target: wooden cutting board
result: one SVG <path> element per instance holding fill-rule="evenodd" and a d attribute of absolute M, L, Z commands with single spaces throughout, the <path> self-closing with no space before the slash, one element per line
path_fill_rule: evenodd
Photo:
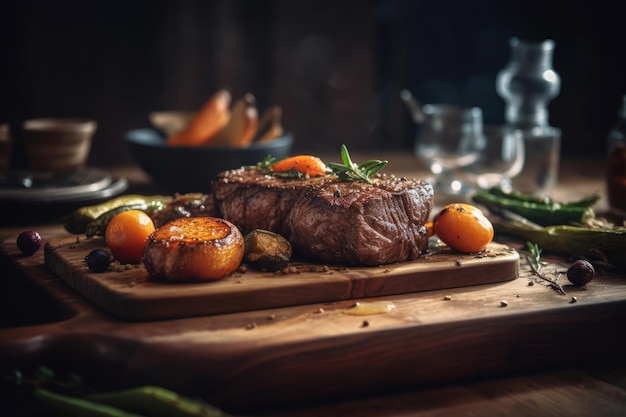
<path fill-rule="evenodd" d="M 93 304 L 120 319 L 131 321 L 158 320 L 236 312 L 297 305 L 381 296 L 509 281 L 518 278 L 519 255 L 515 250 L 492 242 L 483 255 L 465 255 L 452 252 L 447 249 L 434 249 L 418 260 L 375 267 L 348 267 L 295 262 L 291 264 L 292 272 L 284 274 L 249 269 L 245 272 L 237 272 L 219 281 L 200 283 L 168 283 L 151 280 L 143 265 L 123 267 L 113 264 L 114 269 L 103 273 L 92 273 L 83 260 L 91 250 L 106 247 L 103 238 L 88 239 L 71 236 L 51 239 L 44 247 L 45 264 L 55 274 Z"/>

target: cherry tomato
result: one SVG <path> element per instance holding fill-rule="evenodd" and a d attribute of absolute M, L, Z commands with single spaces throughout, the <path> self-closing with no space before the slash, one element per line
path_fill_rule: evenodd
<path fill-rule="evenodd" d="M 115 259 L 122 263 L 127 263 L 132 264 L 140 262 L 142 258 L 145 244 L 149 236 L 155 229 L 154 223 L 148 214 L 139 210 L 129 210 L 118 214 L 110 220 L 105 231 L 105 240 Z"/>
<path fill-rule="evenodd" d="M 451 248 L 457 251 L 465 253 L 474 253 L 482 251 L 492 241 L 494 234 L 494 227 L 481 210 L 472 205 L 463 203 L 454 203 L 445 206 L 437 214 L 433 220 L 434 228 L 434 233 L 446 244 Z"/>

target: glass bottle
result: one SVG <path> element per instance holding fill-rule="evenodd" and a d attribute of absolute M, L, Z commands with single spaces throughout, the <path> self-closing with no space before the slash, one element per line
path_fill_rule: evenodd
<path fill-rule="evenodd" d="M 521 172 L 513 181 L 513 187 L 520 191 L 533 194 L 544 194 L 550 191 L 557 182 L 560 156 L 561 129 L 549 125 L 548 103 L 560 93 L 560 77 L 553 67 L 552 61 L 555 45 L 555 41 L 547 40 L 539 42 L 524 41 L 517 38 L 511 38 L 509 43 L 510 47 L 510 57 L 506 67 L 498 73 L 496 81 L 496 90 L 505 101 L 506 107 L 505 118 L 507 127 L 522 134 L 525 146 L 525 162 Z"/>
<path fill-rule="evenodd" d="M 9 123 L 2 123 L 0 120 L 0 176 L 8 175 L 9 170 L 11 162 L 12 142 L 12 137 L 10 132 Z"/>
<path fill-rule="evenodd" d="M 608 137 L 608 152 L 607 169 L 606 173 L 607 177 L 607 192 L 609 205 L 612 211 L 622 215 L 626 215 L 626 95 L 624 95 L 622 106 L 619 113 L 619 119 L 615 126 L 610 130 Z"/>

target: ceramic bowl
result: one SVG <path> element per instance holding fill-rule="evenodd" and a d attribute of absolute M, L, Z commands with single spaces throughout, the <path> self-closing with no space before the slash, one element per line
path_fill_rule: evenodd
<path fill-rule="evenodd" d="M 164 135 L 160 130 L 149 128 L 141 128 L 128 131 L 125 137 L 132 156 L 136 162 L 151 178 L 159 188 L 172 193 L 210 192 L 212 181 L 217 178 L 217 173 L 249 165 L 255 165 L 270 155 L 278 159 L 288 157 L 293 141 L 292 135 L 288 133 L 271 141 L 262 143 L 254 143 L 245 148 L 221 147 L 174 146 L 166 144 Z"/>

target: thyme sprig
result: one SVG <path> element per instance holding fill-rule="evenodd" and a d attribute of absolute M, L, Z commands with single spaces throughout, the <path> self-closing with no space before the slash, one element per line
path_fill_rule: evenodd
<path fill-rule="evenodd" d="M 359 164 L 354 163 L 351 159 L 346 146 L 342 144 L 341 149 L 341 157 L 343 163 L 329 162 L 328 166 L 337 177 L 342 181 L 360 182 L 371 183 L 371 177 L 386 165 L 389 162 L 385 160 L 369 160 Z"/>
<path fill-rule="evenodd" d="M 526 243 L 529 252 L 526 256 L 526 260 L 531 269 L 532 273 L 539 278 L 547 282 L 549 286 L 561 294 L 566 295 L 565 291 L 559 282 L 560 274 L 556 269 L 553 274 L 554 279 L 547 275 L 542 271 L 544 265 L 541 259 L 542 249 L 535 243 L 528 241 Z"/>

